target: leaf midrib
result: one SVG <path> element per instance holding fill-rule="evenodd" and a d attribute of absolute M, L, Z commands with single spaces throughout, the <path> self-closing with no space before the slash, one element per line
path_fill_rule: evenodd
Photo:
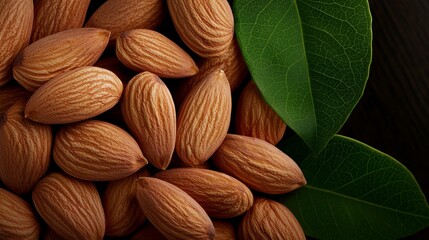
<path fill-rule="evenodd" d="M 406 212 L 396 209 L 392 208 L 366 201 L 353 197 L 349 196 L 339 193 L 325 189 L 317 187 L 308 184 L 302 187 L 318 191 L 327 193 L 341 197 L 355 201 L 361 203 L 380 208 L 395 212 L 402 214 L 408 215 L 421 218 L 424 219 L 429 220 L 429 216 L 426 216 L 408 212 Z"/>

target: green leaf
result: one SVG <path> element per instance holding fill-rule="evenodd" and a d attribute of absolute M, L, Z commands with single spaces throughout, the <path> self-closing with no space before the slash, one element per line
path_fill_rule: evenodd
<path fill-rule="evenodd" d="M 310 156 L 300 162 L 300 166 L 307 180 L 307 185 L 298 190 L 280 197 L 280 201 L 284 203 L 295 215 L 301 224 L 306 234 L 312 237 L 323 239 L 395 239 L 413 234 L 429 225 L 429 207 L 422 192 L 413 176 L 406 168 L 393 158 L 379 151 L 350 138 L 337 135 L 332 139 L 324 150 L 316 157 Z M 295 145 L 288 152 L 298 150 Z"/>
<path fill-rule="evenodd" d="M 282 118 L 306 143 L 314 152 L 319 153 L 331 138 L 342 126 L 361 97 L 368 77 L 371 54 L 372 35 L 371 28 L 371 17 L 367 0 L 234 0 L 234 13 L 237 38 L 244 57 L 253 78 L 267 102 Z"/>

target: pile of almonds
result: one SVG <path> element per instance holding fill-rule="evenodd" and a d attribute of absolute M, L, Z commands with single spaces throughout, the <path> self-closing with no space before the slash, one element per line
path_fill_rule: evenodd
<path fill-rule="evenodd" d="M 302 172 L 294 161 L 275 146 L 284 135 L 286 126 L 275 112 L 264 102 L 254 82 L 247 80 L 248 72 L 234 35 L 234 19 L 228 0 L 107 0 L 92 13 L 89 0 L 36 0 L 33 6 L 33 0 L 0 0 L 0 41 L 0 181 L 0 239 L 101 239 L 108 237 L 147 239 L 305 239 L 303 231 L 293 214 L 283 205 L 271 199 L 274 194 L 284 194 L 303 186 L 306 182 Z"/>

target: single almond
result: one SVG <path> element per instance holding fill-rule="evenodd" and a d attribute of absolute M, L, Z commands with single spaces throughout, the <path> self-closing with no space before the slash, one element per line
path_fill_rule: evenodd
<path fill-rule="evenodd" d="M 249 210 L 241 221 L 238 231 L 238 239 L 243 240 L 306 240 L 305 235 L 299 223 L 291 211 L 283 205 L 275 201 L 262 198 L 258 198 L 251 209 Z"/>
<path fill-rule="evenodd" d="M 90 0 L 70 0 L 66 1 L 60 0 L 37 0 L 34 7 L 35 11 L 32 35 L 31 38 L 31 42 L 37 41 L 37 40 L 55 33 L 71 29 L 77 28 L 81 28 L 83 25 L 88 7 L 90 3 Z"/>
<path fill-rule="evenodd" d="M 128 84 L 124 92 L 122 103 L 122 113 L 125 121 L 132 133 L 136 138 L 145 156 L 152 165 L 159 169 L 165 170 L 168 166 L 175 148 L 176 132 L 176 113 L 174 103 L 172 97 L 168 88 L 158 76 L 149 72 L 144 72 L 135 76 Z"/>
<path fill-rule="evenodd" d="M 62 127 L 56 136 L 53 151 L 53 157 L 58 166 L 67 173 L 77 178 L 92 181 L 111 181 L 121 179 L 131 175 L 147 164 L 147 160 L 143 155 L 136 141 L 124 130 L 112 124 L 106 122 L 95 120 L 89 120 Z"/>
<path fill-rule="evenodd" d="M 218 57 L 214 57 L 210 58 L 202 59 L 200 63 L 198 64 L 199 70 L 197 74 L 183 81 L 181 81 L 179 86 L 176 90 L 174 95 L 175 103 L 180 106 L 183 100 L 192 88 L 194 87 L 211 73 L 216 71 L 223 70 L 228 80 L 230 85 L 231 91 L 233 91 L 241 84 L 248 74 L 248 70 L 245 62 L 240 50 L 237 42 L 235 38 L 234 38 L 229 45 L 225 53 Z"/>
<path fill-rule="evenodd" d="M 0 175 L 3 182 L 10 190 L 19 195 L 30 192 L 33 187 L 46 172 L 49 166 L 52 141 L 52 133 L 51 126 L 34 122 L 24 118 L 24 110 L 26 103 L 26 99 L 16 101 L 0 119 Z"/>
<path fill-rule="evenodd" d="M 40 233 L 40 225 L 35 214 L 31 208 L 29 204 L 19 197 L 8 191 L 1 188 L 0 189 L 0 239 L 9 239 L 32 240 L 38 240 Z"/>
<path fill-rule="evenodd" d="M 150 223 L 146 223 L 144 227 L 141 229 L 135 234 L 133 236 L 131 239 L 132 240 L 143 240 L 141 239 L 148 240 L 167 240 L 167 238 L 161 234 L 161 232 L 153 226 L 154 225 Z"/>
<path fill-rule="evenodd" d="M 45 222 L 60 236 L 67 239 L 103 239 L 105 231 L 105 219 L 102 205 L 100 197 L 93 183 L 79 180 L 69 176 L 58 173 L 51 173 L 45 177 L 37 184 L 33 190 L 32 195 L 33 202 L 38 212 Z"/>
<path fill-rule="evenodd" d="M 259 138 L 275 145 L 282 139 L 286 129 L 286 125 L 280 117 L 265 101 L 259 91 L 255 83 L 251 80 L 247 85 L 242 92 L 239 99 L 236 112 L 235 127 L 236 134 Z"/>
<path fill-rule="evenodd" d="M 192 58 L 182 49 L 172 41 L 163 35 L 155 31 L 147 29 L 136 29 L 122 33 L 118 38 L 116 44 L 116 54 L 120 61 L 128 67 L 138 72 L 149 71 L 161 77 L 170 78 L 180 78 L 192 76 L 198 72 L 198 68 Z"/>
<path fill-rule="evenodd" d="M 76 122 L 94 117 L 106 111 L 119 102 L 123 89 L 123 85 L 119 78 L 111 71 L 96 67 L 88 66 L 69 71 L 56 77 L 37 90 L 30 98 L 25 109 L 25 117 L 34 121 L 49 124 L 60 124 Z"/>
<path fill-rule="evenodd" d="M 27 99 L 30 97 L 31 93 L 26 90 L 22 87 L 18 85 L 14 84 L 7 84 L 7 85 L 0 88 L 0 115 L 7 111 L 11 106 L 21 99 Z"/>
<path fill-rule="evenodd" d="M 154 29 L 160 25 L 165 14 L 164 0 L 147 0 L 143 1 L 139 0 L 108 0 L 94 12 L 86 24 L 86 27 L 93 27 L 106 29 L 112 32 L 111 39 L 114 40 L 118 37 L 120 33 L 133 29 Z"/>
<path fill-rule="evenodd" d="M 248 187 L 236 179 L 225 174 L 211 170 L 194 168 L 176 168 L 157 173 L 154 177 L 170 183 L 180 188 L 188 194 L 200 204 L 210 217 L 219 218 L 230 218 L 238 216 L 247 211 L 253 205 L 253 196 Z"/>
<path fill-rule="evenodd" d="M 231 93 L 228 81 L 223 71 L 221 70 L 212 73 L 191 90 L 184 100 L 180 108 L 178 119 L 177 128 L 176 151 L 179 157 L 189 166 L 195 166 L 203 164 L 216 150 L 222 142 L 226 135 L 229 127 L 231 115 L 232 102 Z"/>
<path fill-rule="evenodd" d="M 236 240 L 236 234 L 235 229 L 232 223 L 224 221 L 213 221 L 213 224 L 215 228 L 216 234 L 215 239 L 213 240 Z"/>
<path fill-rule="evenodd" d="M 103 194 L 102 200 L 106 221 L 106 235 L 114 237 L 123 237 L 129 235 L 140 227 L 146 219 L 135 198 L 136 185 L 136 181 L 139 177 L 150 176 L 149 170 L 145 169 L 140 171 L 139 171 L 130 176 L 120 180 L 110 182 Z"/>
<path fill-rule="evenodd" d="M 33 0 L 5 0 L 0 2 L 0 22 L 2 26 L 0 30 L 0 86 L 4 85 L 12 79 L 12 73 L 13 61 L 22 49 L 27 46 L 30 40 L 33 22 L 34 11 Z"/>
<path fill-rule="evenodd" d="M 147 218 L 167 239 L 214 239 L 215 235 L 215 231 L 212 222 L 205 211 L 197 202 L 181 189 L 167 182 L 154 178 L 146 177 L 142 177 L 137 180 L 137 185 L 136 196 L 140 206 Z"/>
<path fill-rule="evenodd" d="M 167 2 L 169 11 L 176 30 L 185 44 L 197 54 L 205 58 L 220 56 L 225 52 L 233 37 L 234 31 L 234 20 L 231 8 L 227 0 L 214 0 L 206 1 L 202 4 L 201 0 L 168 0 Z"/>
<path fill-rule="evenodd" d="M 280 194 L 292 191 L 306 184 L 306 181 L 301 170 L 295 162 L 287 155 L 273 145 L 261 139 L 231 134 L 228 134 L 222 144 L 215 153 L 212 158 L 216 166 L 224 172 L 240 180 L 252 189 L 261 192 L 271 194 Z"/>
<path fill-rule="evenodd" d="M 13 73 L 14 78 L 26 89 L 33 92 L 48 81 L 56 76 L 60 74 L 79 67 L 92 65 L 96 62 L 103 52 L 107 45 L 110 34 L 110 32 L 106 30 L 94 28 L 77 28 L 52 34 L 33 43 L 24 49 L 16 58 L 14 62 Z"/>

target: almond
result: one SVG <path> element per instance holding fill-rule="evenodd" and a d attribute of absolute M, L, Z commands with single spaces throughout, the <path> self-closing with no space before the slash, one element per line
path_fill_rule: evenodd
<path fill-rule="evenodd" d="M 189 166 L 194 166 L 203 164 L 216 150 L 222 142 L 227 133 L 230 121 L 232 104 L 231 93 L 227 78 L 222 70 L 212 73 L 191 90 L 184 100 L 180 108 L 178 119 L 177 128 L 176 151 L 179 157 Z"/>
<path fill-rule="evenodd" d="M 169 183 L 155 178 L 145 177 L 137 179 L 137 185 L 136 196 L 141 208 L 148 219 L 167 239 L 214 239 L 215 235 L 215 231 L 211 220 L 201 206 L 192 198 L 186 193 L 180 189 Z"/>
<path fill-rule="evenodd" d="M 123 84 L 115 74 L 108 70 L 96 67 L 88 66 L 69 71 L 56 77 L 37 90 L 30 98 L 25 109 L 25 117 L 34 121 L 49 124 L 60 124 L 76 122 L 94 117 L 106 111 L 119 102 L 123 89 Z"/>
<path fill-rule="evenodd" d="M 239 225 L 238 238 L 244 240 L 302 240 L 306 240 L 305 235 L 299 223 L 292 213 L 288 208 L 281 204 L 272 200 L 260 198 L 258 198 L 251 209 L 246 214 Z"/>
<path fill-rule="evenodd" d="M 92 181 L 108 181 L 117 180 L 129 176 L 137 171 L 147 164 L 147 160 L 143 155 L 136 141 L 124 130 L 112 124 L 96 120 L 89 120 L 74 124 L 65 126 L 56 135 L 53 151 L 53 157 L 58 166 L 67 173 L 77 178 Z"/>
<path fill-rule="evenodd" d="M 49 166 L 52 141 L 52 131 L 49 125 L 40 124 L 26 119 L 24 117 L 25 100 L 19 100 L 1 117 L 0 124 L 0 176 L 6 186 L 15 193 L 20 195 L 29 192 L 33 187 L 46 172 Z"/>
<path fill-rule="evenodd" d="M 198 72 L 198 68 L 192 58 L 182 49 L 172 41 L 158 32 L 146 29 L 135 29 L 122 33 L 118 38 L 116 44 L 116 54 L 120 61 L 127 66 L 132 69 L 139 72 L 145 71 L 149 71 L 161 77 L 170 78 L 179 78 L 188 77 L 194 75 Z"/>
<path fill-rule="evenodd" d="M 11 106 L 19 100 L 22 99 L 27 99 L 30 97 L 31 93 L 27 91 L 22 87 L 17 85 L 11 84 L 7 84 L 7 85 L 0 88 L 0 115 L 7 111 Z"/>
<path fill-rule="evenodd" d="M 127 125 L 137 140 L 145 156 L 152 165 L 159 169 L 165 170 L 169 164 L 175 147 L 176 133 L 176 113 L 173 100 L 168 88 L 159 77 L 149 72 L 144 72 L 135 76 L 128 84 L 123 96 L 122 105 L 122 112 Z"/>
<path fill-rule="evenodd" d="M 238 103 L 236 113 L 235 130 L 237 134 L 242 135 L 259 138 L 268 142 L 274 145 L 276 145 L 282 138 L 286 129 L 286 125 L 280 117 L 265 101 L 259 91 L 255 83 L 251 80 L 247 85 L 241 94 Z"/>
<path fill-rule="evenodd" d="M 222 144 L 215 153 L 212 158 L 216 166 L 224 172 L 240 180 L 252 189 L 261 192 L 271 194 L 280 194 L 289 192 L 298 188 L 306 184 L 306 181 L 301 170 L 295 162 L 290 157 L 268 142 L 255 138 L 231 134 L 228 134 Z"/>
<path fill-rule="evenodd" d="M 106 29 L 112 32 L 111 39 L 114 40 L 119 36 L 119 34 L 128 30 L 141 28 L 150 29 L 154 29 L 161 24 L 165 13 L 164 0 L 147 0 L 143 1 L 139 0 L 108 0 L 94 12 L 86 24 L 86 27 L 94 27 Z"/>
<path fill-rule="evenodd" d="M 37 211 L 46 223 L 60 236 L 67 239 L 103 239 L 105 228 L 105 220 L 101 200 L 96 188 L 92 183 L 76 179 L 69 176 L 58 173 L 52 173 L 43 178 L 34 188 L 32 194 L 32 198 Z"/>
<path fill-rule="evenodd" d="M 82 28 L 90 1 L 91 0 L 70 0 L 66 1 L 60 0 L 37 0 L 34 7 L 35 9 L 35 13 L 33 26 L 33 30 L 31 38 L 31 43 L 37 40 L 55 33 L 71 29 L 78 28 Z"/>
<path fill-rule="evenodd" d="M 29 204 L 22 199 L 12 193 L 0 188 L 0 239 L 10 239 L 31 240 L 35 240 L 39 239 L 40 231 L 40 226 L 36 217 L 34 213 Z"/>
<path fill-rule="evenodd" d="M 181 38 L 189 48 L 199 55 L 205 58 L 220 56 L 225 52 L 233 37 L 234 29 L 234 21 L 231 8 L 227 0 L 213 0 L 201 2 L 200 0 L 168 0 L 167 2 L 169 11 L 175 27 Z"/>
<path fill-rule="evenodd" d="M 19 54 L 15 60 L 13 70 L 13 74 L 16 80 L 26 89 L 33 92 L 48 81 L 56 76 L 60 74 L 79 67 L 92 65 L 96 62 L 103 52 L 107 45 L 110 34 L 110 32 L 102 29 L 90 28 L 78 28 L 60 32 L 50 35 L 35 42 L 27 47 Z"/>
<path fill-rule="evenodd" d="M 170 183 L 180 188 L 188 194 L 200 204 L 210 217 L 219 218 L 230 218 L 238 216 L 247 211 L 253 205 L 253 196 L 250 190 L 242 183 L 236 179 L 225 174 L 211 170 L 206 169 L 188 168 L 176 168 L 157 173 L 154 177 L 155 177 Z"/>
<path fill-rule="evenodd" d="M 135 198 L 136 185 L 136 181 L 139 177 L 150 176 L 149 170 L 145 169 L 140 171 L 139 171 L 130 176 L 120 180 L 110 182 L 103 194 L 102 200 L 106 221 L 106 236 L 123 237 L 129 235 L 142 225 L 146 219 Z"/>
<path fill-rule="evenodd" d="M 151 223 L 147 223 L 144 227 L 135 234 L 131 239 L 132 240 L 143 240 L 141 239 L 148 240 L 167 240 L 159 231 L 159 230 L 154 227 Z"/>
<path fill-rule="evenodd" d="M 0 21 L 2 24 L 0 31 L 0 86 L 2 86 L 12 79 L 12 71 L 13 61 L 22 49 L 27 46 L 30 40 L 33 22 L 34 9 L 32 0 L 7 0 L 3 1 L 0 1 Z"/>
<path fill-rule="evenodd" d="M 213 224 L 215 228 L 216 233 L 215 240 L 234 240 L 236 239 L 236 235 L 234 227 L 230 222 L 220 221 L 213 221 Z"/>
<path fill-rule="evenodd" d="M 231 91 L 234 91 L 242 82 L 248 74 L 248 70 L 245 62 L 240 50 L 237 42 L 235 38 L 234 38 L 229 45 L 225 53 L 218 57 L 208 58 L 204 59 L 198 64 L 199 68 L 199 72 L 195 75 L 181 82 L 175 93 L 175 101 L 177 105 L 180 105 L 183 100 L 192 88 L 196 86 L 200 82 L 210 74 L 215 71 L 223 70 L 228 80 L 230 85 Z"/>

